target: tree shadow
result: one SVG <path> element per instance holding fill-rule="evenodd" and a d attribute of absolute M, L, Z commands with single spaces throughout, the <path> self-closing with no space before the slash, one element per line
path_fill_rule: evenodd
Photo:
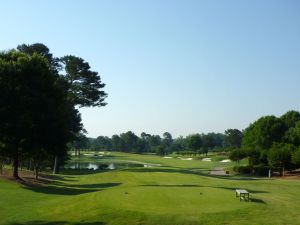
<path fill-rule="evenodd" d="M 55 195 L 78 195 L 92 192 L 101 191 L 101 189 L 89 189 L 85 188 L 85 189 L 72 188 L 55 186 L 43 186 L 41 187 L 25 187 L 25 189 L 33 191 L 39 193 Z"/>
<path fill-rule="evenodd" d="M 250 201 L 255 203 L 264 204 L 268 204 L 266 202 L 260 199 L 254 198 L 250 198 Z"/>
<path fill-rule="evenodd" d="M 165 167 L 161 167 L 141 168 L 130 168 L 125 170 L 128 170 L 130 172 L 157 172 L 176 173 L 189 174 L 194 175 L 198 175 L 212 178 L 228 180 L 245 180 L 249 181 L 262 180 L 268 180 L 267 178 L 265 179 L 253 177 L 235 177 L 224 175 L 225 176 L 219 175 L 217 176 L 204 173 L 203 171 L 207 171 L 208 170 L 207 168 L 203 169 L 204 168 L 197 168 L 199 169 L 198 171 L 187 169 L 179 169 L 175 167 L 169 167 L 163 166 Z"/>
<path fill-rule="evenodd" d="M 173 185 L 171 183 L 170 185 L 166 184 L 167 185 L 140 185 L 138 186 L 151 187 L 205 187 L 201 185 L 183 184 Z"/>
<path fill-rule="evenodd" d="M 128 159 L 128 156 L 124 156 L 120 155 L 116 156 L 117 155 L 105 155 L 101 158 L 105 158 L 105 159 L 109 158 L 113 159 L 111 158 L 123 158 L 127 157 Z"/>
<path fill-rule="evenodd" d="M 235 191 L 237 189 L 243 189 L 247 190 L 250 194 L 251 196 L 251 194 L 262 193 L 271 193 L 267 191 L 255 190 L 247 188 L 235 187 L 227 187 L 219 186 L 221 187 L 216 186 L 212 188 L 219 188 L 228 190 Z"/>
<path fill-rule="evenodd" d="M 122 184 L 123 183 L 96 183 L 94 184 L 73 184 L 69 185 L 67 184 L 64 186 L 69 187 L 84 188 L 108 188 L 118 186 Z"/>
<path fill-rule="evenodd" d="M 65 176 L 66 175 L 85 175 L 99 173 L 107 172 L 106 170 L 102 170 L 98 169 L 99 170 L 89 169 L 68 169 L 64 168 L 66 169 L 62 169 L 60 173 L 61 174 Z"/>
<path fill-rule="evenodd" d="M 25 189 L 33 191 L 39 193 L 49 194 L 58 195 L 78 195 L 92 192 L 101 191 L 105 189 L 106 188 L 115 187 L 113 186 L 118 186 L 122 183 L 98 183 L 94 184 L 70 184 L 72 185 L 66 184 L 54 186 L 54 185 L 36 187 L 32 187 L 30 186 L 24 187 Z"/>
<path fill-rule="evenodd" d="M 100 221 L 98 222 L 76 222 L 58 221 L 42 221 L 36 220 L 38 221 L 33 221 L 21 223 L 19 222 L 10 223 L 9 225 L 105 225 L 106 223 Z"/>
<path fill-rule="evenodd" d="M 62 175 L 64 176 L 56 175 L 52 175 L 48 174 L 50 175 L 46 175 L 44 176 L 43 174 L 43 177 L 53 180 L 66 181 L 78 181 L 78 179 L 76 179 L 76 177 L 68 175 Z"/>
<path fill-rule="evenodd" d="M 257 193 L 271 193 L 267 191 L 255 190 L 246 188 L 247 191 L 251 194 L 252 193 L 256 194 Z"/>

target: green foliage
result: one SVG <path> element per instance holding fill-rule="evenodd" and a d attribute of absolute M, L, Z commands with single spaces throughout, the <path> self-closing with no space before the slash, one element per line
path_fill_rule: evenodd
<path fill-rule="evenodd" d="M 280 118 L 283 122 L 285 124 L 286 128 L 291 128 L 295 127 L 296 124 L 299 120 L 300 122 L 300 113 L 297 111 L 292 111 L 294 110 L 290 111 L 289 111 L 280 117 Z"/>
<path fill-rule="evenodd" d="M 260 161 L 261 157 L 261 153 L 264 152 L 260 149 L 256 148 L 244 148 L 244 150 L 249 161 L 249 165 L 257 165 L 261 163 Z"/>
<path fill-rule="evenodd" d="M 300 168 L 300 147 L 298 147 L 297 150 L 294 151 L 292 155 L 292 161 L 296 168 Z"/>
<path fill-rule="evenodd" d="M 234 171 L 242 175 L 248 175 L 263 176 L 267 176 L 269 171 L 269 167 L 261 164 L 262 165 L 254 165 L 240 166 L 235 166 L 233 169 Z"/>
<path fill-rule="evenodd" d="M 194 135 L 190 135 L 186 137 L 186 144 L 188 148 L 194 151 L 199 150 L 202 146 L 202 139 L 200 134 L 192 134 Z"/>
<path fill-rule="evenodd" d="M 91 147 L 90 144 L 90 142 L 88 138 L 82 133 L 78 133 L 76 136 L 75 140 L 73 142 L 69 143 L 69 147 L 72 149 L 87 149 Z"/>
<path fill-rule="evenodd" d="M 202 143 L 203 149 L 205 149 L 207 151 L 215 147 L 216 145 L 216 141 L 215 137 L 213 133 L 209 133 L 207 134 L 203 134 L 202 137 Z"/>
<path fill-rule="evenodd" d="M 247 156 L 245 151 L 241 149 L 235 149 L 231 151 L 230 150 L 229 158 L 233 161 L 235 161 L 239 163 L 240 161 L 241 160 L 245 158 Z"/>
<path fill-rule="evenodd" d="M 105 106 L 106 104 L 104 101 L 107 96 L 107 94 L 102 90 L 105 86 L 105 84 L 101 82 L 101 79 L 97 72 L 91 71 L 88 63 L 81 58 L 74 56 L 69 55 L 61 58 L 61 61 L 64 66 L 64 70 L 66 74 L 64 76 L 69 85 L 69 98 L 72 103 L 81 107 L 92 106 Z"/>
<path fill-rule="evenodd" d="M 244 174 L 243 175 L 247 174 L 251 174 L 253 171 L 253 166 L 249 165 L 245 166 L 235 166 L 233 169 L 234 171 L 240 174 Z"/>
<path fill-rule="evenodd" d="M 112 146 L 112 150 L 115 151 L 122 151 L 123 147 L 123 145 L 124 145 L 122 140 L 119 135 L 113 135 L 111 139 Z"/>
<path fill-rule="evenodd" d="M 59 70 L 61 70 L 61 67 L 59 58 L 55 58 L 51 52 L 50 54 L 50 51 L 48 47 L 41 43 L 34 43 L 36 44 L 28 45 L 24 44 L 17 46 L 17 50 L 23 53 L 27 54 L 31 56 L 35 53 L 39 54 L 40 55 L 47 60 L 50 66 L 50 67 L 54 73 L 58 73 Z"/>
<path fill-rule="evenodd" d="M 224 144 L 227 147 L 233 147 L 237 148 L 241 147 L 242 137 L 243 139 L 243 134 L 240 130 L 236 129 L 228 129 L 225 131 Z"/>
<path fill-rule="evenodd" d="M 23 44 L 18 46 L 17 48 L 19 51 L 31 56 L 34 54 L 38 54 L 45 58 L 49 64 L 51 69 L 54 74 L 58 75 L 66 81 L 65 87 L 67 88 L 69 101 L 73 104 L 77 105 L 80 107 L 101 106 L 105 106 L 106 104 L 104 101 L 107 95 L 103 90 L 105 84 L 101 82 L 101 79 L 97 72 L 90 70 L 90 66 L 88 62 L 85 62 L 82 58 L 70 55 L 64 56 L 60 58 L 57 58 L 53 56 L 48 47 L 41 43 L 37 43 L 29 45 Z M 58 72 L 66 72 L 60 74 Z"/>
<path fill-rule="evenodd" d="M 135 135 L 132 131 L 128 131 L 128 132 L 120 134 L 120 137 L 123 143 L 123 151 L 128 152 L 138 152 L 139 150 L 139 140 L 138 136 Z"/>
<path fill-rule="evenodd" d="M 292 152 L 293 152 L 295 147 L 293 145 L 282 143 L 275 143 L 271 148 L 269 151 L 268 156 L 269 165 L 272 167 L 290 168 L 291 166 L 291 158 Z"/>
<path fill-rule="evenodd" d="M 262 117 L 256 121 L 247 128 L 246 128 L 244 132 L 244 136 L 242 142 L 243 147 L 250 148 L 254 148 L 267 149 L 271 147 L 274 142 L 281 142 L 283 139 L 284 134 L 286 130 L 286 127 L 284 123 L 281 119 L 277 118 L 274 116 L 264 116 L 266 117 Z"/>
<path fill-rule="evenodd" d="M 43 57 L 35 53 L 32 56 L 12 50 L 12 51 L 1 53 L 0 58 L 0 115 L 2 119 L 0 122 L 0 142 L 5 145 L 5 154 L 10 158 L 14 160 L 14 176 L 18 178 L 18 162 L 20 157 L 26 157 L 33 160 L 40 158 L 45 158 L 41 150 L 45 150 L 49 155 L 64 155 L 66 151 L 66 144 L 74 138 L 75 133 L 82 129 L 80 114 L 67 99 L 67 92 L 57 76 L 50 69 L 47 60 Z"/>
<path fill-rule="evenodd" d="M 164 148 L 168 151 L 172 150 L 171 149 L 172 143 L 173 145 L 173 140 L 172 136 L 169 132 L 165 132 L 163 135 L 163 137 L 162 144 Z"/>
<path fill-rule="evenodd" d="M 293 169 L 296 165 L 296 163 L 292 162 L 291 157 L 296 147 L 300 145 L 300 113 L 296 111 L 289 111 L 283 115 L 279 119 L 274 116 L 268 116 L 262 117 L 248 127 L 244 132 L 244 137 L 242 141 L 242 146 L 247 150 L 247 154 L 249 158 L 249 165 L 256 165 L 261 164 L 268 165 L 274 168 L 289 169 Z"/>
<path fill-rule="evenodd" d="M 286 131 L 284 139 L 285 139 L 285 142 L 290 143 L 297 146 L 300 146 L 300 121 L 299 121 L 295 123 L 295 126 L 290 128 Z"/>

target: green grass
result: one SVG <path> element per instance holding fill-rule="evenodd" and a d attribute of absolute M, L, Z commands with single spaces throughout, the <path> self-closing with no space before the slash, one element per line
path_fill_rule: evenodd
<path fill-rule="evenodd" d="M 211 168 L 217 166 L 231 166 L 233 163 L 205 162 L 198 160 L 185 161 L 178 159 L 166 159 L 156 156 L 119 153 L 115 153 L 102 160 L 107 161 L 121 160 L 160 164 L 160 167 L 146 168 L 132 168 L 81 175 L 61 175 L 53 177 L 53 182 L 47 186 L 30 188 L 21 186 L 13 182 L 0 179 L 0 224 L 11 225 L 23 224 L 32 225 L 76 224 L 80 225 L 113 224 L 118 225 L 143 224 L 160 225 L 207 224 L 216 225 L 234 224 L 241 225 L 245 224 L 280 225 L 300 224 L 300 181 L 293 180 L 267 179 L 256 179 L 237 177 L 211 177 L 206 172 Z M 252 202 L 241 202 L 235 198 L 234 188 L 247 188 L 251 193 Z M 82 161 L 97 160 L 90 157 L 81 157 Z"/>

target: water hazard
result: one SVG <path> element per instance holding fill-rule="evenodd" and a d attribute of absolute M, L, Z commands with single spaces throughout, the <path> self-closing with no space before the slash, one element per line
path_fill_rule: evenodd
<path fill-rule="evenodd" d="M 82 170 L 80 169 L 99 170 L 109 170 L 122 169 L 134 167 L 148 167 L 148 164 L 133 163 L 125 162 L 111 162 L 107 163 L 99 162 L 100 163 L 94 162 L 77 162 L 71 161 L 73 162 L 69 162 L 65 167 L 67 169 L 75 169 Z"/>

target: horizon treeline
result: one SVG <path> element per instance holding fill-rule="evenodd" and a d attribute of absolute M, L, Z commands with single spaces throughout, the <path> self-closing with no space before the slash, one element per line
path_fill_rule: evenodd
<path fill-rule="evenodd" d="M 171 154 L 171 153 L 196 155 L 197 154 L 206 154 L 211 151 L 227 152 L 230 159 L 238 163 L 244 159 L 248 159 L 248 165 L 238 165 L 235 171 L 243 173 L 254 173 L 265 176 L 270 168 L 283 174 L 285 170 L 294 170 L 300 167 L 300 112 L 291 110 L 279 117 L 273 116 L 264 116 L 251 123 L 245 130 L 241 131 L 237 129 L 228 129 L 223 133 L 192 134 L 185 137 L 181 136 L 177 138 L 173 138 L 169 132 L 165 132 L 162 136 L 149 134 L 143 132 L 139 137 L 131 131 L 110 137 L 104 136 L 100 136 L 96 138 L 91 138 L 81 135 L 78 140 L 69 145 L 71 149 L 90 149 L 98 151 L 115 151 L 135 153 L 155 153 L 161 155 Z"/>
<path fill-rule="evenodd" d="M 237 129 L 227 129 L 224 134 L 211 132 L 206 134 L 200 134 L 198 133 L 189 135 L 185 137 L 181 136 L 177 138 L 173 138 L 171 133 L 165 132 L 162 136 L 143 132 L 138 137 L 134 132 L 130 131 L 123 133 L 119 135 L 115 134 L 110 137 L 106 136 L 99 136 L 96 138 L 91 138 L 81 134 L 78 140 L 70 144 L 70 148 L 76 150 L 85 149 L 89 149 L 97 151 L 113 151 L 137 153 L 155 153 L 161 155 L 165 155 L 174 152 L 188 152 L 200 154 L 207 154 L 208 151 L 226 148 L 236 147 L 240 147 L 242 139 L 242 132 Z"/>

